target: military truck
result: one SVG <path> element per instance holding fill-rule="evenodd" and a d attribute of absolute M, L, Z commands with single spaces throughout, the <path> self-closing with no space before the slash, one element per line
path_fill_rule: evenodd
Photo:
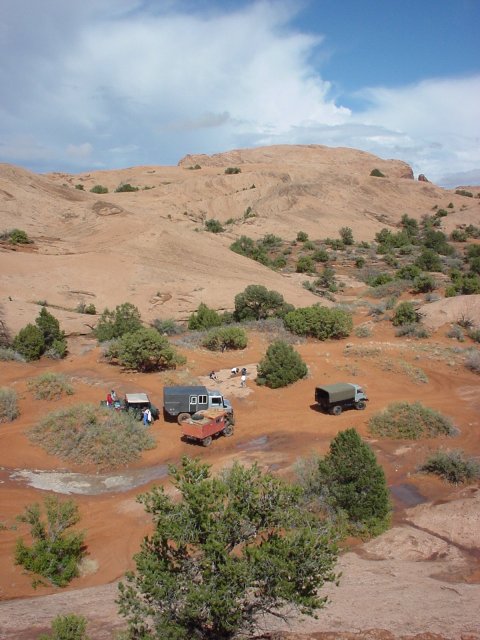
<path fill-rule="evenodd" d="M 179 425 L 185 420 L 190 419 L 190 416 L 199 411 L 209 409 L 223 409 L 228 413 L 231 424 L 234 424 L 234 413 L 230 401 L 223 397 L 219 390 L 211 390 L 204 386 L 198 385 L 190 386 L 176 386 L 164 387 L 163 394 L 163 404 L 164 414 L 166 418 L 171 417 L 177 418 Z"/>
<path fill-rule="evenodd" d="M 365 410 L 368 399 L 362 388 L 358 385 L 350 383 L 338 383 L 330 385 L 317 386 L 315 390 L 315 400 L 321 409 L 333 415 L 340 415 L 345 408 L 354 408 L 358 410 Z"/>
<path fill-rule="evenodd" d="M 230 415 L 224 410 L 214 409 L 203 410 L 196 413 L 191 417 L 181 423 L 182 437 L 183 440 L 200 443 L 205 447 L 210 446 L 213 438 L 217 438 L 221 435 L 228 437 L 232 436 L 234 432 L 234 428 L 232 424 Z"/>

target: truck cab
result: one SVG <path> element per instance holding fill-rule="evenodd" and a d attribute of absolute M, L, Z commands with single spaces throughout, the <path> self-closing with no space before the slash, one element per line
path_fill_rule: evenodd
<path fill-rule="evenodd" d="M 179 424 L 188 419 L 196 412 L 209 409 L 220 409 L 226 411 L 233 422 L 233 409 L 230 401 L 223 397 L 219 390 L 211 390 L 199 385 L 192 385 L 190 386 L 182 386 L 164 387 L 163 394 L 164 401 L 163 405 L 165 416 L 176 417 Z"/>

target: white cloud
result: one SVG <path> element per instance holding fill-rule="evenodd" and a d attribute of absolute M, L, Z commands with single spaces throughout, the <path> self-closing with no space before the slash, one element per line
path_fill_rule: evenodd
<path fill-rule="evenodd" d="M 473 113 L 480 100 L 480 77 L 431 80 L 401 89 L 369 88 L 360 95 L 369 107 L 356 113 L 336 102 L 331 85 L 310 62 L 322 43 L 322 37 L 299 32 L 290 26 L 296 5 L 289 1 L 239 3 L 237 10 L 181 13 L 182 1 L 157 3 L 139 0 L 85 0 L 80 7 L 60 0 L 46 0 L 38 5 L 27 0 L 4 0 L 4 20 L 0 37 L 0 82 L 10 90 L 0 96 L 0 161 L 39 162 L 39 150 L 43 150 L 46 166 L 59 169 L 143 164 L 173 164 L 187 153 L 212 153 L 242 146 L 280 143 L 317 143 L 360 148 L 385 157 L 401 158 L 434 180 L 447 173 L 471 171 L 480 166 L 478 117 Z M 29 21 L 22 21 L 22 12 L 28 8 Z M 31 141 L 15 147 L 14 139 Z"/>

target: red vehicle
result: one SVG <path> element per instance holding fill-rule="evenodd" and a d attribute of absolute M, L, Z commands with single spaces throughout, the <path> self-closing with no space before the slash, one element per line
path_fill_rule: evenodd
<path fill-rule="evenodd" d="M 226 411 L 210 409 L 206 409 L 195 413 L 190 419 L 186 420 L 181 423 L 182 439 L 198 442 L 207 447 L 212 443 L 212 439 L 221 435 L 228 437 L 233 435 L 234 429 L 230 416 Z"/>

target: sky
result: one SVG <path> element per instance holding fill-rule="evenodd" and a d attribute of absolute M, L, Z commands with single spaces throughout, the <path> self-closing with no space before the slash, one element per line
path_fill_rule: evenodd
<path fill-rule="evenodd" d="M 0 0 L 0 160 L 37 172 L 62 171 L 70 173 L 148 165 L 176 165 L 186 154 L 211 153 L 276 144 L 317 144 L 360 149 L 384 158 L 401 159 L 440 186 L 480 185 L 480 0 L 84 0 L 80 3 L 62 0 Z"/>

